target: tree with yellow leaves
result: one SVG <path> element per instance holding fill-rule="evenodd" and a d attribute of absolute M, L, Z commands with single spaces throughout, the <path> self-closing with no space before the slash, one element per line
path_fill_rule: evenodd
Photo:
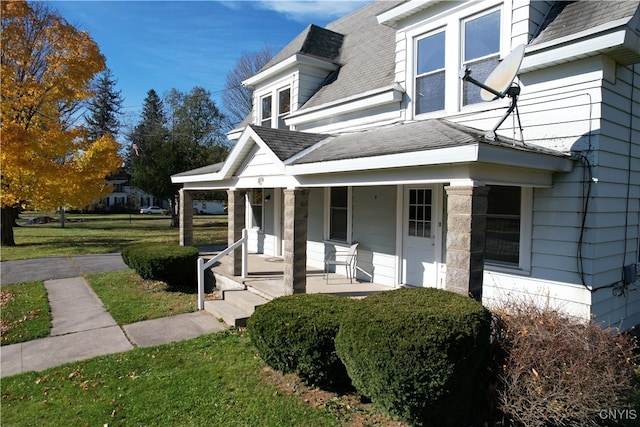
<path fill-rule="evenodd" d="M 96 44 L 87 32 L 77 30 L 45 3 L 18 1 L 1 1 L 1 88 L 0 159 L 1 163 L 0 182 L 1 239 L 3 245 L 15 245 L 13 233 L 14 209 L 27 205 L 32 208 L 46 210 L 62 207 L 82 207 L 112 191 L 107 186 L 105 178 L 121 166 L 122 160 L 118 153 L 119 145 L 111 134 L 104 135 L 95 140 L 90 139 L 86 128 L 74 125 L 84 101 L 91 97 L 90 84 L 93 76 L 105 68 L 105 60 Z"/>

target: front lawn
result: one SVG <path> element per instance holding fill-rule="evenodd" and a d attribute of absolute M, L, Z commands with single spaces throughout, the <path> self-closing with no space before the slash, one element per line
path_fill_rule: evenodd
<path fill-rule="evenodd" d="M 144 280 L 134 270 L 125 270 L 88 275 L 86 279 L 89 283 L 118 325 L 125 325 L 141 321 L 197 311 L 197 297 L 195 293 L 173 292 L 167 291 L 167 285 L 163 282 Z"/>
<path fill-rule="evenodd" d="M 2 286 L 0 290 L 0 345 L 14 344 L 48 336 L 50 332 L 51 324 L 50 308 L 48 302 L 46 290 L 42 281 L 29 282 Z"/>
<path fill-rule="evenodd" d="M 138 348 L 128 352 L 91 359 L 36 373 L 26 373 L 2 379 L 2 425 L 21 426 L 99 425 L 198 426 L 234 427 L 243 426 L 305 426 L 314 427 L 346 425 L 347 421 L 337 420 L 334 413 L 326 406 L 313 408 L 293 394 L 281 392 L 276 385 L 267 380 L 268 372 L 245 333 L 225 332 L 204 336 L 196 339 L 149 348 Z"/>
<path fill-rule="evenodd" d="M 47 213 L 25 212 L 18 221 L 19 227 L 14 227 L 15 246 L 2 246 L 1 261 L 52 256 L 72 256 L 76 255 L 120 252 L 123 247 L 136 243 L 179 244 L 179 229 L 170 227 L 171 220 L 169 216 L 116 214 L 110 215 L 88 214 L 66 214 L 66 228 L 62 228 L 59 222 L 40 224 L 29 224 L 30 220 L 37 217 L 48 216 L 54 219 L 59 219 L 59 214 Z M 194 245 L 208 245 L 227 243 L 227 217 L 224 215 L 194 216 Z"/>

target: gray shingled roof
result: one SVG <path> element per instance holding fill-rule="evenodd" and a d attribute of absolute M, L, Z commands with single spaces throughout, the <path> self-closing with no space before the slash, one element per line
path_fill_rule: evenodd
<path fill-rule="evenodd" d="M 318 134 L 292 131 L 288 130 L 276 129 L 253 125 L 250 125 L 251 128 L 273 152 L 281 161 L 285 161 L 294 155 L 328 137 L 326 134 Z"/>
<path fill-rule="evenodd" d="M 384 128 L 378 128 L 356 133 L 338 135 L 329 139 L 314 150 L 296 160 L 291 164 L 301 164 L 371 157 L 439 149 L 480 143 L 506 147 L 511 149 L 556 155 L 560 153 L 531 145 L 523 145 L 519 142 L 501 136 L 499 141 L 489 141 L 483 137 L 485 132 L 473 128 L 453 123 L 443 119 L 433 119 L 396 125 Z"/>
<path fill-rule="evenodd" d="M 269 68 L 296 54 L 302 54 L 319 58 L 332 62 L 336 61 L 339 57 L 344 37 L 342 34 L 312 24 L 307 27 L 292 41 L 286 46 L 273 58 L 262 67 L 261 72 Z"/>
<path fill-rule="evenodd" d="M 640 1 L 625 0 L 623 1 L 578 1 L 574 2 L 560 1 L 555 2 L 540 29 L 537 36 L 532 40 L 531 45 L 543 43 L 563 37 L 613 21 L 623 18 L 632 17 L 636 12 L 640 5 Z"/>
<path fill-rule="evenodd" d="M 327 25 L 327 29 L 344 35 L 344 41 L 338 62 L 341 66 L 334 79 L 329 81 L 313 96 L 306 102 L 302 109 L 308 108 L 393 84 L 395 80 L 395 29 L 378 24 L 376 16 L 404 2 L 383 0 L 374 2 L 346 16 Z"/>
<path fill-rule="evenodd" d="M 222 168 L 225 162 L 220 162 L 191 170 L 172 175 L 174 177 L 180 177 L 198 175 L 213 173 L 219 172 Z"/>

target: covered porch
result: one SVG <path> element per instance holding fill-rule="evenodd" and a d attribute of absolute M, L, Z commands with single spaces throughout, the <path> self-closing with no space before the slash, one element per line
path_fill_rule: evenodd
<path fill-rule="evenodd" d="M 217 318 L 232 326 L 244 327 L 256 308 L 271 300 L 288 294 L 285 286 L 284 261 L 282 257 L 267 256 L 260 254 L 247 254 L 247 271 L 244 276 L 232 274 L 233 257 L 225 256 L 213 265 L 211 269 L 218 292 L 205 298 L 203 308 Z M 330 272 L 327 278 L 323 270 L 310 267 L 306 271 L 306 293 L 321 293 L 353 298 L 361 298 L 395 288 L 356 280 L 351 281 L 346 276 Z M 218 253 L 201 253 L 203 258 L 211 259 Z"/>
<path fill-rule="evenodd" d="M 216 280 L 216 284 L 219 288 L 228 290 L 233 289 L 246 289 L 251 288 L 252 292 L 269 300 L 285 295 L 284 278 L 284 258 L 252 253 L 248 255 L 247 277 L 231 275 L 232 256 L 225 256 L 211 268 Z M 352 281 L 344 275 L 332 272 L 326 276 L 323 270 L 314 267 L 308 266 L 306 270 L 306 293 L 322 293 L 348 297 L 365 297 L 372 294 L 395 289 L 389 286 L 353 279 Z M 216 253 L 200 254 L 207 259 L 212 258 Z"/>
<path fill-rule="evenodd" d="M 180 195 L 181 244 L 189 245 L 192 240 L 192 191 L 228 191 L 228 246 L 232 246 L 242 240 L 242 229 L 256 230 L 264 252 L 283 261 L 276 262 L 255 258 L 248 262 L 250 275 L 240 282 L 254 289 L 273 289 L 276 296 L 319 291 L 336 292 L 335 284 L 326 285 L 318 268 L 328 251 L 358 242 L 365 274 L 386 285 L 384 290 L 405 284 L 440 287 L 481 300 L 484 274 L 485 235 L 489 185 L 525 188 L 551 187 L 553 173 L 571 171 L 572 159 L 559 153 L 510 141 L 486 141 L 482 132 L 442 120 L 429 120 L 343 135 L 323 135 L 248 126 L 225 162 L 173 176 L 172 181 L 183 185 Z M 220 275 L 241 276 L 241 249 L 234 249 L 219 269 Z M 516 203 L 519 208 L 529 200 L 518 191 Z M 336 234 L 332 233 L 334 221 L 343 228 Z"/>

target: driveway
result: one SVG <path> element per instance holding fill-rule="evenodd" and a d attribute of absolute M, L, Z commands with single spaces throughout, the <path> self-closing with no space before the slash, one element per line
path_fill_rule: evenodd
<path fill-rule="evenodd" d="M 90 274 L 118 270 L 125 270 L 130 268 L 123 262 L 120 253 L 111 253 L 107 254 L 101 254 L 83 255 L 64 257 L 49 257 L 25 260 L 7 261 L 0 262 L 0 285 L 4 285 L 29 281 L 69 278 L 77 277 L 86 274 Z"/>

